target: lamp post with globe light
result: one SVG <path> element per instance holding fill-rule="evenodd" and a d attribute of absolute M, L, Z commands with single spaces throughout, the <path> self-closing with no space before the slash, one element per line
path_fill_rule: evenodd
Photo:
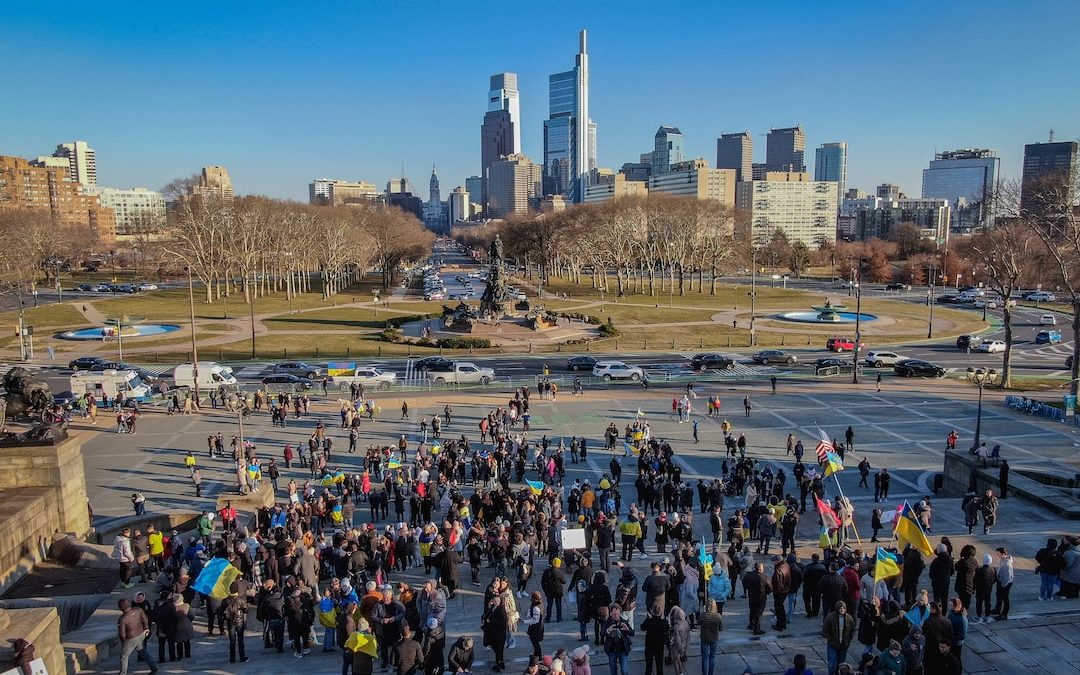
<path fill-rule="evenodd" d="M 981 426 L 983 393 L 984 387 L 995 383 L 998 377 L 998 372 L 994 369 L 975 368 L 969 367 L 966 374 L 968 379 L 977 386 L 979 391 L 977 411 L 977 420 L 973 444 L 972 448 L 978 448 L 981 440 Z"/>

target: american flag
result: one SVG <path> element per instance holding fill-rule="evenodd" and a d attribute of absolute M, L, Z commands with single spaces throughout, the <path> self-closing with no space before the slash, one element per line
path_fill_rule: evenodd
<path fill-rule="evenodd" d="M 821 440 L 816 447 L 816 452 L 819 463 L 824 463 L 827 458 L 827 454 L 834 451 L 833 445 L 829 442 L 825 440 Z"/>

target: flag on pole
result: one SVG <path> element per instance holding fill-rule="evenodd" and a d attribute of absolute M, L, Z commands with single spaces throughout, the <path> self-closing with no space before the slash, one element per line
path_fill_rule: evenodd
<path fill-rule="evenodd" d="M 823 464 L 826 461 L 828 453 L 833 452 L 834 448 L 831 443 L 825 440 L 822 440 L 817 444 L 816 449 L 817 458 L 819 464 Z"/>
<path fill-rule="evenodd" d="M 197 592 L 215 599 L 223 599 L 229 596 L 231 584 L 240 576 L 241 572 L 229 563 L 227 559 L 215 557 L 208 561 L 191 587 Z"/>
<path fill-rule="evenodd" d="M 543 482 L 530 480 L 527 479 L 526 482 L 528 486 L 534 495 L 541 495 L 545 487 Z"/>
<path fill-rule="evenodd" d="M 643 417 L 646 415 L 645 414 L 640 407 L 639 407 L 636 414 L 636 417 Z"/>
<path fill-rule="evenodd" d="M 816 508 L 823 522 L 823 526 L 829 529 L 835 529 L 840 527 L 840 520 L 835 510 L 826 503 L 820 499 L 814 493 L 814 500 Z"/>
<path fill-rule="evenodd" d="M 910 505 L 905 501 L 903 508 L 896 520 L 894 528 L 894 534 L 901 544 L 908 544 L 929 558 L 934 557 L 933 549 L 921 527 Z"/>
<path fill-rule="evenodd" d="M 707 553 L 704 536 L 701 542 L 701 546 L 699 554 L 699 561 L 703 574 L 703 578 L 707 583 L 713 574 L 712 568 L 714 560 L 713 556 Z"/>
<path fill-rule="evenodd" d="M 903 563 L 898 555 L 887 551 L 883 547 L 877 547 L 876 562 L 874 570 L 874 576 L 875 582 L 901 574 L 899 565 Z"/>
<path fill-rule="evenodd" d="M 636 456 L 640 454 L 640 449 L 633 445 L 624 441 L 624 455 L 628 453 Z"/>
<path fill-rule="evenodd" d="M 824 470 L 824 476 L 828 477 L 839 471 L 843 471 L 844 467 L 842 458 L 836 452 L 827 451 L 826 454 Z"/>

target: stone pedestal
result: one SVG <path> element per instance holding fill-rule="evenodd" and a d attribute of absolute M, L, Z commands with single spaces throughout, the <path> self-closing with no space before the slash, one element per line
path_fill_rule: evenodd
<path fill-rule="evenodd" d="M 85 536 L 90 529 L 85 481 L 84 467 L 81 450 L 82 440 L 76 435 L 70 435 L 54 445 L 8 447 L 0 448 L 0 490 L 20 488 L 50 488 L 54 490 L 59 520 L 56 524 L 56 529 L 72 533 L 81 538 Z"/>
<path fill-rule="evenodd" d="M 0 672 L 11 668 L 14 652 L 11 645 L 17 638 L 23 638 L 34 644 L 36 657 L 43 659 L 49 673 L 66 673 L 64 650 L 60 638 L 60 619 L 56 609 L 49 607 L 0 611 L 6 616 L 6 621 L 0 619 Z"/>

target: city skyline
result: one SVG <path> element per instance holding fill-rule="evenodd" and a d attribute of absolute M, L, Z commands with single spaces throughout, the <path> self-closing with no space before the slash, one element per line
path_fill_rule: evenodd
<path fill-rule="evenodd" d="M 460 17 L 456 3 L 381 6 L 371 11 L 342 9 L 333 21 L 282 3 L 253 18 L 242 6 L 226 8 L 210 17 L 192 11 L 131 13 L 122 2 L 101 9 L 47 3 L 0 8 L 0 51 L 9 67 L 8 95 L 25 105 L 6 106 L 0 117 L 10 134 L 0 145 L 0 153 L 33 159 L 72 139 L 86 140 L 96 151 L 100 186 L 156 188 L 215 164 L 228 167 L 238 193 L 304 200 L 313 176 L 333 176 L 380 185 L 402 171 L 421 183 L 432 163 L 439 166 L 446 193 L 480 171 L 475 129 L 485 110 L 481 102 L 493 73 L 517 72 L 522 124 L 520 152 L 541 162 L 549 74 L 564 71 L 580 30 L 589 30 L 590 117 L 602 124 L 597 165 L 615 169 L 649 151 L 658 124 L 677 126 L 684 133 L 684 157 L 714 159 L 720 134 L 747 128 L 754 137 L 754 161 L 764 161 L 765 135 L 771 128 L 803 126 L 808 150 L 840 138 L 849 143 L 847 185 L 869 191 L 880 182 L 898 183 L 907 194 L 918 194 L 922 171 L 938 151 L 967 147 L 992 148 L 1000 155 L 1002 177 L 1019 178 L 1025 144 L 1046 141 L 1052 127 L 1061 142 L 1080 137 L 1080 94 L 1064 84 L 1080 47 L 1066 43 L 1052 60 L 1040 49 L 1043 27 L 1080 18 L 1080 9 L 1057 2 L 994 9 L 966 1 L 945 8 L 921 2 L 896 9 L 892 22 L 841 7 L 791 8 L 680 4 L 673 8 L 696 16 L 674 48 L 630 64 L 624 57 L 648 38 L 652 26 L 646 12 L 607 12 L 602 4 L 580 5 L 565 24 L 537 23 L 524 7 L 510 6 L 507 13 L 481 11 Z M 828 66 L 819 73 L 785 57 L 765 55 L 750 62 L 731 60 L 746 46 L 758 41 L 805 40 L 825 26 L 842 38 L 814 52 Z M 843 93 L 860 82 L 879 87 L 884 79 L 928 87 L 935 93 L 924 106 L 890 100 L 860 106 Z M 991 42 L 1009 40 L 1017 49 L 950 53 L 946 69 L 934 48 L 960 27 Z M 433 36 L 464 30 L 489 35 L 499 21 L 515 27 L 515 40 L 454 45 Z M 84 107 L 46 105 L 60 83 L 68 100 L 85 100 Z M 408 21 L 409 31 L 379 31 L 379 24 Z M 893 51 L 885 46 L 902 37 L 911 49 Z M 912 36 L 909 22 L 917 19 L 921 29 Z"/>

